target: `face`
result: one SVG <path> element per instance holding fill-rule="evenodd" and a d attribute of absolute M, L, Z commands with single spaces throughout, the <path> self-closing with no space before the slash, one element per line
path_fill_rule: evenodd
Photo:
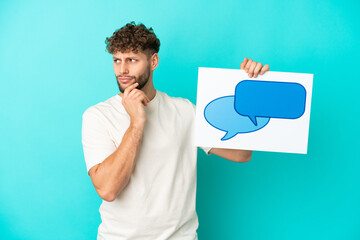
<path fill-rule="evenodd" d="M 148 82 L 150 78 L 151 71 L 150 62 L 146 54 L 141 52 L 135 53 L 130 51 L 125 53 L 118 52 L 113 55 L 113 66 L 120 92 L 123 93 L 126 88 L 136 82 L 140 84 L 136 87 L 141 90 Z"/>

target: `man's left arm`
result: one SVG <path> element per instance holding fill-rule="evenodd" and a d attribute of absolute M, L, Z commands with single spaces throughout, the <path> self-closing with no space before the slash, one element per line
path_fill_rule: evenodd
<path fill-rule="evenodd" d="M 211 150 L 207 153 L 210 154 L 214 154 L 225 159 L 236 162 L 246 162 L 250 161 L 252 155 L 252 151 L 250 150 L 243 150 L 233 149 L 215 148 L 211 148 Z"/>
<path fill-rule="evenodd" d="M 252 155 L 252 151 L 250 150 L 227 149 L 221 148 L 211 148 L 211 149 L 208 154 L 214 154 L 221 157 L 231 161 L 238 162 L 246 162 L 250 161 Z M 251 79 L 252 77 L 257 78 L 258 74 L 262 75 L 267 71 L 269 71 L 269 65 L 267 64 L 263 66 L 262 64 L 254 61 L 245 57 L 244 61 L 240 64 L 240 69 L 245 71 Z"/>

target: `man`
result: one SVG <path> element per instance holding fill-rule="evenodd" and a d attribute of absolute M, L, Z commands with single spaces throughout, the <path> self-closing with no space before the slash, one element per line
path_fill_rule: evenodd
<path fill-rule="evenodd" d="M 99 209 L 102 220 L 98 230 L 98 239 L 197 239 L 198 218 L 195 210 L 196 176 L 196 164 L 197 150 L 193 143 L 195 111 L 194 105 L 186 99 L 170 97 L 166 94 L 155 89 L 153 83 L 153 72 L 158 65 L 159 59 L 158 53 L 160 42 L 151 28 L 147 29 L 143 24 L 137 25 L 131 22 L 115 32 L 110 38 L 106 38 L 107 49 L 109 53 L 113 54 L 113 66 L 120 93 L 87 109 L 83 115 L 82 140 L 88 173 L 97 192 L 103 201 Z M 207 154 L 214 154 L 235 162 L 248 162 L 251 157 L 252 151 L 214 148 L 203 148 Z M 269 70 L 269 66 L 246 59 L 240 66 L 249 73 L 249 77 L 256 76 Z"/>

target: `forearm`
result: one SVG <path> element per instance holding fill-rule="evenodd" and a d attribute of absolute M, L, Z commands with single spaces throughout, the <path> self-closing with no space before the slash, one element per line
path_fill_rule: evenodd
<path fill-rule="evenodd" d="M 101 198 L 108 201 L 113 201 L 118 194 L 125 188 L 129 181 L 130 177 L 135 165 L 136 159 L 141 143 L 143 135 L 144 124 L 135 124 L 131 123 L 124 135 L 122 141 L 117 150 L 102 162 L 97 167 L 93 173 L 91 173 L 94 186 L 98 193 Z"/>
<path fill-rule="evenodd" d="M 242 150 L 232 149 L 216 148 L 212 148 L 209 153 L 212 154 L 214 154 L 221 157 L 231 161 L 238 162 L 246 162 L 250 161 L 252 155 L 252 151 L 250 150 Z"/>

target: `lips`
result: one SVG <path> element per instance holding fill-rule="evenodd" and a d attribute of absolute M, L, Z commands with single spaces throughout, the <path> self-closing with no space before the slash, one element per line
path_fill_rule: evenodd
<path fill-rule="evenodd" d="M 130 82 L 132 79 L 133 78 L 118 78 L 120 82 L 125 84 L 126 83 Z"/>

